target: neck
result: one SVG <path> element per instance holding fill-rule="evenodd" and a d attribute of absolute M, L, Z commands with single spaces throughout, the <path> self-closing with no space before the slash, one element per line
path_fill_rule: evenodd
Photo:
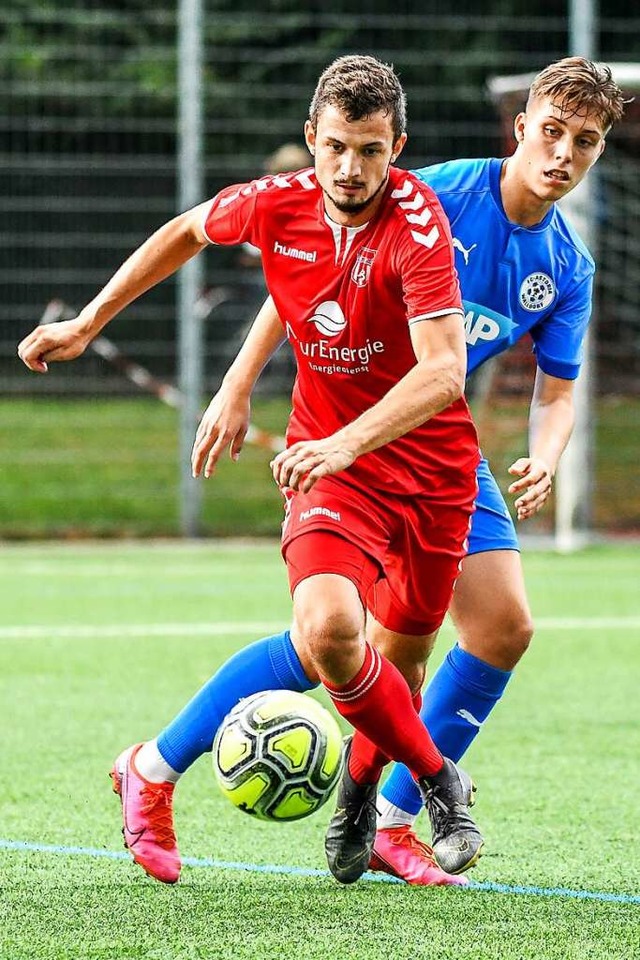
<path fill-rule="evenodd" d="M 508 219 L 512 222 L 524 226 L 534 226 L 542 221 L 552 206 L 554 201 L 540 199 L 526 185 L 524 180 L 519 173 L 517 160 L 512 156 L 506 160 L 502 167 L 500 185 L 501 198 L 504 210 Z"/>

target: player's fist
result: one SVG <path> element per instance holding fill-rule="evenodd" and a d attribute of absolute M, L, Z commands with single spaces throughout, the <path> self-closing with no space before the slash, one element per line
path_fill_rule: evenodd
<path fill-rule="evenodd" d="M 87 332 L 86 325 L 79 317 L 54 323 L 40 325 L 21 341 L 18 347 L 18 355 L 28 368 L 36 372 L 47 373 L 49 362 L 71 360 L 82 354 L 92 339 L 91 335 Z"/>
<path fill-rule="evenodd" d="M 355 451 L 346 447 L 336 434 L 322 440 L 298 442 L 277 455 L 271 463 L 273 477 L 280 488 L 287 488 L 307 494 L 320 477 L 336 474 L 349 467 L 354 461 L 357 455 Z"/>

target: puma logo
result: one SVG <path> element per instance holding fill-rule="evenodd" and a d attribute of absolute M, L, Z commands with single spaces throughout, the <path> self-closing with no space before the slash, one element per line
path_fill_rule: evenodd
<path fill-rule="evenodd" d="M 470 253 L 477 247 L 477 243 L 472 244 L 469 248 L 465 248 L 461 242 L 457 237 L 453 237 L 452 242 L 453 247 L 462 253 L 464 259 L 465 265 L 468 265 Z"/>
<path fill-rule="evenodd" d="M 459 716 L 466 721 L 471 725 L 479 728 L 482 726 L 482 722 L 478 720 L 471 712 L 463 708 L 457 711 L 455 715 Z"/>

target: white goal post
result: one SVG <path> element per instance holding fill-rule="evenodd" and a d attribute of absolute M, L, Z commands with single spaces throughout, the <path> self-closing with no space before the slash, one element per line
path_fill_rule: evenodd
<path fill-rule="evenodd" d="M 595 395 L 595 377 L 592 340 L 589 334 L 585 341 L 583 368 L 575 386 L 576 422 L 571 440 L 561 459 L 556 479 L 554 531 L 555 548 L 560 552 L 569 552 L 584 546 L 591 538 L 591 507 L 593 491 L 593 459 L 594 453 L 593 430 L 593 399 Z M 563 210 L 574 223 L 580 235 L 598 260 L 598 223 L 594 199 L 598 166 L 583 182 L 562 201 Z M 504 123 L 508 124 L 517 111 L 523 108 L 527 91 L 536 73 L 491 77 L 487 85 L 491 98 L 500 110 Z M 629 98 L 640 91 L 640 63 L 610 63 L 614 79 Z"/>

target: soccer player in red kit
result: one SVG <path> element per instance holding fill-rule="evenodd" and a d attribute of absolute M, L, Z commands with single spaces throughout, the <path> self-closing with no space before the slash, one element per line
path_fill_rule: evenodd
<path fill-rule="evenodd" d="M 452 882 L 479 857 L 483 840 L 468 811 L 474 793 L 469 776 L 440 754 L 417 714 L 425 668 L 413 650 L 396 665 L 365 641 L 365 612 L 389 632 L 410 622 L 416 630 L 406 636 L 407 647 L 432 643 L 447 609 L 461 561 L 476 489 L 477 438 L 462 394 L 466 369 L 463 315 L 448 224 L 434 193 L 413 175 L 391 166 L 406 142 L 404 93 L 392 69 L 371 57 L 340 57 L 320 77 L 304 132 L 315 168 L 234 186 L 162 227 L 124 264 L 98 296 L 72 321 L 37 329 L 19 345 L 20 356 L 31 369 L 44 371 L 48 361 L 76 357 L 118 311 L 209 244 L 251 243 L 260 248 L 265 276 L 298 364 L 286 450 L 275 458 L 271 468 L 287 502 L 282 544 L 293 600 L 292 646 L 298 688 L 308 689 L 320 678 L 340 714 L 355 727 L 335 812 L 324 845 L 333 875 L 346 884 L 357 879 L 368 865 L 375 833 L 375 788 L 385 764 L 393 758 L 408 766 L 420 786 L 428 811 L 448 826 L 437 851 L 440 883 Z M 113 767 L 114 784 L 123 801 L 125 838 L 137 862 L 160 880 L 177 880 L 180 862 L 170 817 L 173 785 L 186 761 L 164 747 L 162 737 L 124 752 Z M 227 438 L 219 393 L 202 418 L 193 450 L 193 473 L 210 475 Z M 281 340 L 257 323 L 227 376 L 246 385 L 247 402 L 261 368 Z M 227 692 L 232 704 L 250 692 L 279 685 L 264 667 L 246 689 L 250 671 L 237 670 Z M 201 753 L 210 748 L 220 717 L 196 706 L 197 720 L 210 726 L 197 737 Z M 190 704 L 176 721 L 192 742 L 194 715 Z"/>

